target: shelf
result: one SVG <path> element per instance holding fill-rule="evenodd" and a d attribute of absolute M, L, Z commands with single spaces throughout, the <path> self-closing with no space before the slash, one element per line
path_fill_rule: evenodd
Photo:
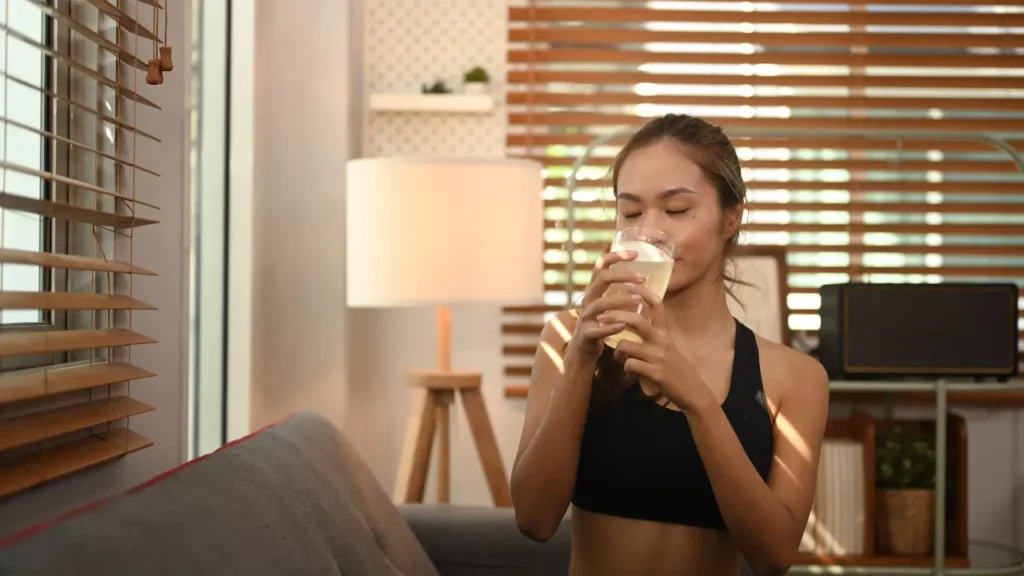
<path fill-rule="evenodd" d="M 864 392 L 836 391 L 831 393 L 830 402 L 835 403 L 841 402 L 863 404 L 883 404 L 891 402 L 897 405 L 933 405 L 935 401 L 935 394 L 916 392 Z M 953 407 L 980 408 L 1002 407 L 1003 408 L 1024 406 L 1024 391 L 1012 390 L 1006 391 L 948 392 L 948 405 Z"/>
<path fill-rule="evenodd" d="M 1024 380 L 1018 379 L 1003 383 L 995 382 L 978 382 L 948 379 L 942 380 L 938 379 L 930 380 L 919 379 L 913 380 L 873 381 L 869 380 L 859 381 L 830 381 L 830 390 L 837 392 L 862 393 L 895 392 L 915 392 L 933 394 L 941 387 L 948 393 L 997 393 L 1024 392 Z"/>
<path fill-rule="evenodd" d="M 835 556 L 802 554 L 797 557 L 796 565 L 803 566 L 850 566 L 873 567 L 930 567 L 934 565 L 934 558 L 930 556 L 861 556 L 857 555 L 843 556 Z M 967 567 L 971 564 L 967 558 L 946 558 L 945 563 L 946 567 Z"/>
<path fill-rule="evenodd" d="M 45 450 L 34 453 L 0 465 L 0 498 L 34 487 L 43 483 L 151 446 L 153 442 L 125 428 L 117 428 L 106 434 L 97 434 L 66 442 Z"/>
<path fill-rule="evenodd" d="M 848 574 L 897 576 L 928 575 L 935 573 L 933 557 L 866 557 L 856 556 L 836 557 L 809 555 L 798 555 L 797 564 L 793 565 L 788 574 L 815 574 L 844 575 Z M 1016 548 L 993 542 L 979 541 L 972 541 L 969 556 L 970 560 L 960 557 L 946 559 L 944 573 L 948 576 L 994 576 L 1024 574 L 1024 556 Z"/>
<path fill-rule="evenodd" d="M 495 99 L 492 95 L 460 94 L 371 94 L 370 99 L 370 109 L 379 112 L 429 112 L 479 114 L 491 112 L 495 107 Z"/>

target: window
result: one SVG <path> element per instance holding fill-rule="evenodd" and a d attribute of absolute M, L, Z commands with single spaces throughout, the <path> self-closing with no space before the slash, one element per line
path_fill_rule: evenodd
<path fill-rule="evenodd" d="M 146 86 L 148 60 L 167 39 L 167 20 L 163 5 L 155 1 L 129 3 L 127 10 L 105 0 L 85 2 L 57 2 L 46 0 L 0 0 L 3 78 L 2 151 L 0 173 L 0 419 L 6 434 L 0 440 L 0 498 L 67 474 L 148 447 L 153 443 L 133 431 L 131 417 L 156 409 L 133 396 L 133 383 L 154 376 L 131 347 L 156 341 L 134 330 L 140 316 L 156 308 L 138 298 L 135 277 L 158 274 L 138 261 L 148 243 L 134 241 L 136 228 L 157 225 L 159 204 L 171 205 L 176 199 L 160 187 L 161 141 L 151 126 L 161 107 L 152 99 L 168 86 Z"/>
<path fill-rule="evenodd" d="M 48 44 L 48 24 L 42 12 L 23 1 L 0 2 L 0 22 L 10 31 L 0 49 L 0 56 L 5 76 L 0 89 L 4 104 L 4 136 L 0 145 L 0 159 L 4 168 L 0 169 L 3 190 L 11 194 L 42 199 L 47 192 L 46 181 L 30 172 L 48 171 L 48 152 L 43 134 L 49 131 L 49 104 L 41 92 L 49 88 L 48 57 L 38 46 Z M 0 231 L 2 248 L 38 252 L 44 249 L 45 228 L 43 218 L 32 214 L 0 208 Z M 3 291 L 40 291 L 44 289 L 44 278 L 38 266 L 4 262 L 0 267 L 0 282 Z M 43 322 L 43 313 L 38 310 L 1 310 L 0 325 L 37 324 Z M 19 169 L 6 169 L 8 164 L 17 165 Z"/>
<path fill-rule="evenodd" d="M 572 163 L 596 137 L 639 125 L 647 118 L 675 111 L 702 116 L 727 128 L 744 163 L 749 196 L 744 243 L 785 246 L 789 268 L 787 303 L 788 324 L 798 337 L 812 343 L 819 324 L 817 288 L 822 284 L 851 281 L 886 282 L 997 281 L 1024 283 L 1024 180 L 1008 154 L 978 139 L 986 134 L 1005 134 L 1012 150 L 1024 147 L 1017 139 L 1024 128 L 1023 72 L 1018 53 L 1024 46 L 1024 13 L 1019 6 L 846 3 L 842 4 L 658 1 L 631 3 L 567 0 L 539 0 L 510 9 L 508 154 L 538 159 L 547 168 L 545 254 L 547 296 L 542 307 L 509 309 L 506 314 L 506 374 L 514 385 L 528 375 L 542 317 L 578 298 L 589 277 L 591 265 L 608 244 L 615 224 L 606 173 L 622 137 L 597 148 L 579 172 L 574 225 L 568 226 L 565 179 Z"/>
<path fill-rule="evenodd" d="M 201 456 L 219 448 L 226 440 L 226 341 L 227 265 L 228 201 L 227 172 L 228 140 L 229 52 L 231 1 L 207 2 L 193 0 L 192 54 L 193 62 L 192 127 L 192 233 L 191 276 L 193 280 L 190 319 L 190 375 L 191 379 L 190 410 L 190 457 Z"/>

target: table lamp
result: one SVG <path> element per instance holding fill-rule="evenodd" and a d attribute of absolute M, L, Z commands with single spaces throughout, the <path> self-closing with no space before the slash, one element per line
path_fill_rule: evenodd
<path fill-rule="evenodd" d="M 422 502 L 435 433 L 438 445 L 437 498 L 440 503 L 450 501 L 449 408 L 457 393 L 461 398 L 494 503 L 498 506 L 512 506 L 507 478 L 480 389 L 481 373 L 453 371 L 451 363 L 451 304 L 465 303 L 536 304 L 543 299 L 543 234 L 542 165 L 532 161 L 501 158 L 433 158 L 387 157 L 352 160 L 347 166 L 346 240 L 347 250 L 347 302 L 352 307 L 436 306 L 437 366 L 435 370 L 410 372 L 405 380 L 415 394 L 411 405 L 393 497 L 397 503 Z"/>

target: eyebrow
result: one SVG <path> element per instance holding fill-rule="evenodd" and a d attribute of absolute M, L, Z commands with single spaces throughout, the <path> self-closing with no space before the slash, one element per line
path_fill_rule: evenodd
<path fill-rule="evenodd" d="M 692 190 L 684 187 L 677 187 L 675 188 L 667 189 L 658 194 L 659 199 L 663 200 L 676 195 L 685 193 L 694 194 L 696 193 Z M 626 192 L 620 192 L 617 198 L 637 202 L 642 202 L 640 197 L 634 194 Z"/>

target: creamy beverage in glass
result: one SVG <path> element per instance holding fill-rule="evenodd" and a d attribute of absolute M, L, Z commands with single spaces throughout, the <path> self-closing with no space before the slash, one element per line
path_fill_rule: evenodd
<path fill-rule="evenodd" d="M 645 287 L 660 298 L 664 297 L 674 265 L 675 250 L 674 244 L 667 234 L 657 229 L 641 227 L 623 228 L 617 232 L 611 248 L 612 252 L 627 250 L 636 251 L 637 257 L 630 261 L 617 262 L 610 267 L 614 269 L 625 269 L 638 272 L 646 276 Z M 605 338 L 605 344 L 614 349 L 621 340 L 641 342 L 640 337 L 629 330 L 623 331 Z M 606 291 L 605 296 L 626 295 L 632 294 L 622 284 L 614 284 Z M 642 303 L 637 306 L 637 313 L 644 313 L 646 306 Z"/>

